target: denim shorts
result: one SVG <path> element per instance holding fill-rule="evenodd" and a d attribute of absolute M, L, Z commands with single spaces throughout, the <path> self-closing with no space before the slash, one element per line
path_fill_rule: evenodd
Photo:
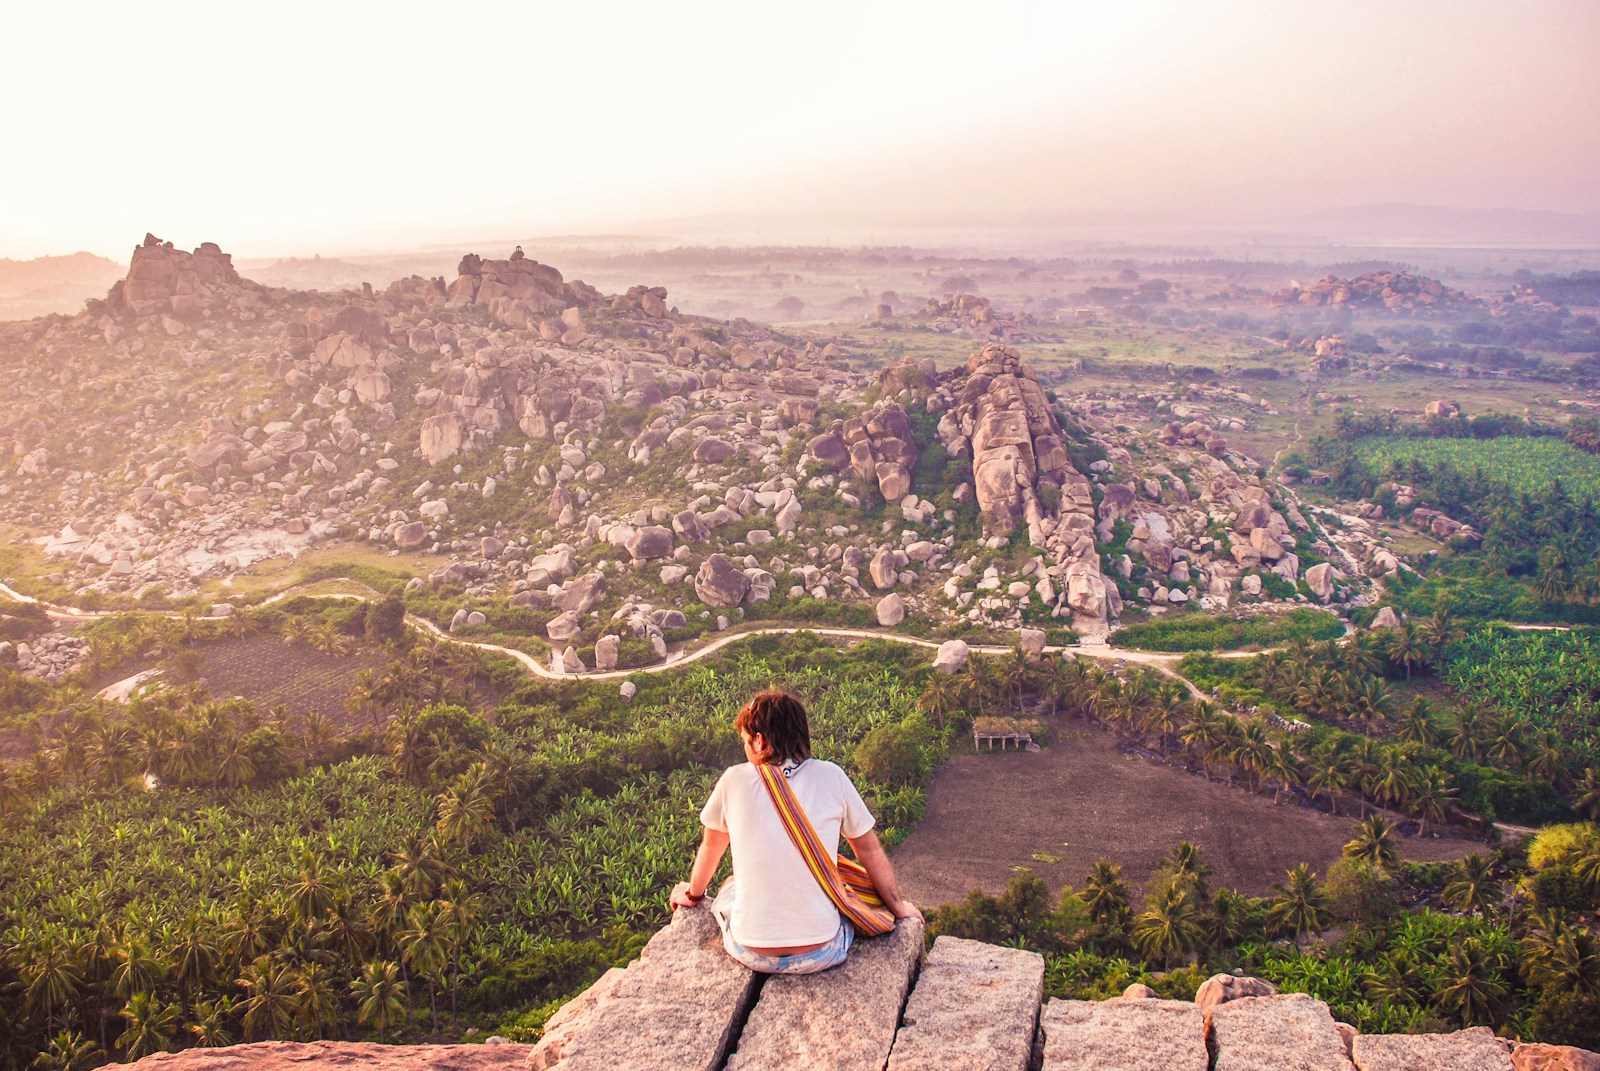
<path fill-rule="evenodd" d="M 724 948 L 731 957 L 756 972 L 768 974 L 807 974 L 823 971 L 843 963 L 853 943 L 854 929 L 850 922 L 841 918 L 840 925 L 833 938 L 819 948 L 802 954 L 782 956 L 770 956 L 754 952 L 737 943 L 728 929 L 723 930 Z"/>

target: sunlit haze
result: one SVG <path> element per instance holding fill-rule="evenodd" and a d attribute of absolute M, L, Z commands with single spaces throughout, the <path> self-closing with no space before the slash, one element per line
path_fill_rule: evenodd
<path fill-rule="evenodd" d="M 11 161 L 0 180 L 6 210 L 0 256 L 29 257 L 84 249 L 118 258 L 148 230 L 187 246 L 215 239 L 239 254 L 414 246 L 491 236 L 663 228 L 669 221 L 724 213 L 747 223 L 880 219 L 887 235 L 898 225 L 1148 218 L 1185 222 L 1291 220 L 1303 213 L 1373 203 L 1600 213 L 1600 7 L 1590 2 L 1285 4 L 827 3 L 798 4 L 277 4 L 33 5 L 9 16 L 13 50 L 0 74 L 7 101 Z"/>

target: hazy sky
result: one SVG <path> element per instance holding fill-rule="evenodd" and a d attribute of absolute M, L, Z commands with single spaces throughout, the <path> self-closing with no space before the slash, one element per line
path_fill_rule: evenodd
<path fill-rule="evenodd" d="M 123 259 L 147 229 L 188 248 L 208 239 L 245 256 L 293 250 L 404 247 L 484 236 L 592 231 L 705 213 L 820 213 L 976 221 L 1134 213 L 1209 218 L 1271 217 L 1379 201 L 1600 213 L 1600 1 L 1381 0 L 1233 2 L 874 2 L 476 2 L 46 3 L 36 0 L 6 17 L 12 46 L 0 71 L 10 152 L 0 175 L 0 257 L 92 250 Z"/>

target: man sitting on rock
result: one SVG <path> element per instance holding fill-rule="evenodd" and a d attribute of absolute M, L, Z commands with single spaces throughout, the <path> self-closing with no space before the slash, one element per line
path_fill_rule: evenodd
<path fill-rule="evenodd" d="M 847 839 L 893 918 L 923 918 L 917 908 L 901 896 L 895 871 L 873 829 L 875 821 L 849 777 L 834 763 L 812 758 L 807 713 L 798 698 L 780 691 L 762 691 L 737 713 L 736 724 L 748 761 L 724 771 L 700 815 L 705 830 L 688 881 L 677 883 L 669 900 L 674 909 L 701 903 L 725 851 L 732 848 L 734 877 L 724 884 L 713 905 L 729 956 L 756 971 L 777 974 L 814 973 L 843 963 L 855 937 L 855 927 L 841 912 L 798 846 L 790 827 L 807 822 L 826 858 L 812 860 L 817 867 L 831 867 L 841 833 Z"/>

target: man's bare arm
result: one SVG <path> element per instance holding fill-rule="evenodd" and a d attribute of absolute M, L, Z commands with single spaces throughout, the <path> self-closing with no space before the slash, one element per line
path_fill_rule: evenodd
<path fill-rule="evenodd" d="M 857 858 L 865 868 L 886 905 L 897 918 L 914 918 L 920 921 L 925 921 L 921 912 L 902 896 L 895 871 L 875 832 L 870 830 L 859 837 L 847 838 Z"/>
<path fill-rule="evenodd" d="M 721 860 L 729 845 L 730 839 L 728 832 L 706 828 L 691 869 L 689 881 L 676 883 L 668 901 L 673 907 L 692 906 L 704 898 Z"/>

